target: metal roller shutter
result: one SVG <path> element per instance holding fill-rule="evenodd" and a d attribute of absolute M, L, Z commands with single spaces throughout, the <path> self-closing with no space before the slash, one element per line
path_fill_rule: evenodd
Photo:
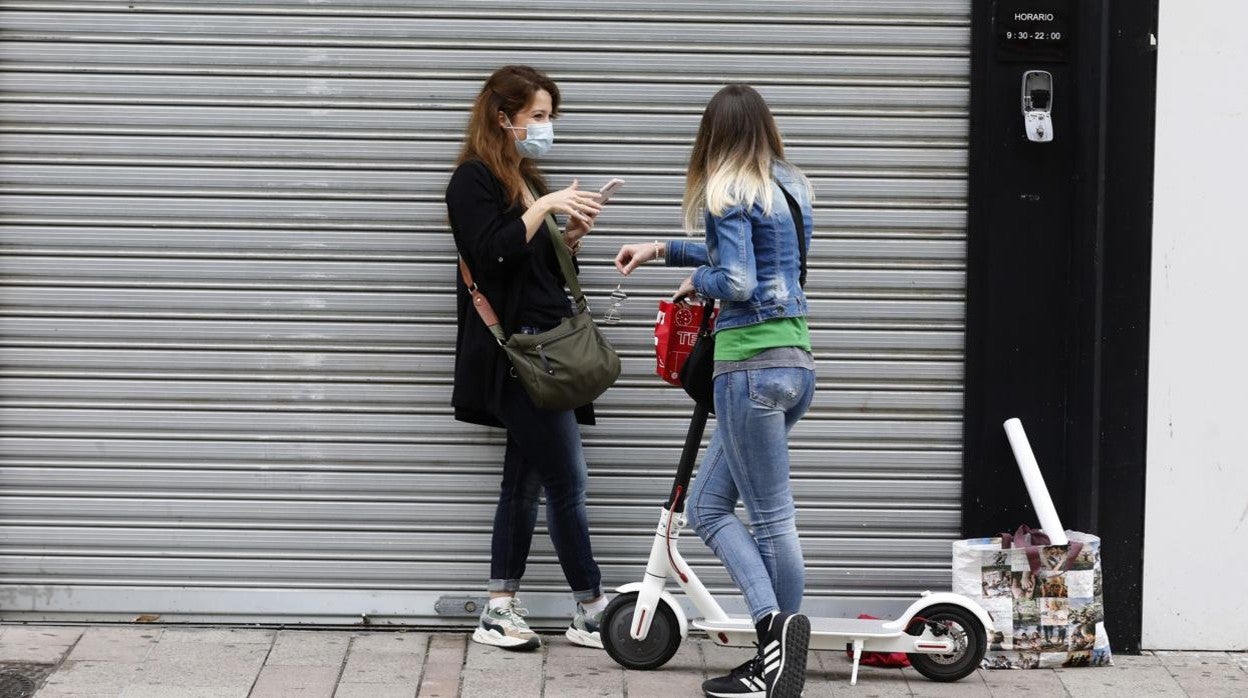
<path fill-rule="evenodd" d="M 817 197 L 809 292 L 820 383 L 815 407 L 793 434 L 794 469 L 812 612 L 871 610 L 949 581 L 948 541 L 958 535 L 960 491 L 969 0 L 866 0 L 843 2 L 529 0 L 517 14 L 513 2 L 379 0 L 1 1 L 0 274 L 0 600 L 7 615 L 105 617 L 151 612 L 186 618 L 350 620 L 371 616 L 446 620 L 483 587 L 501 452 L 500 432 L 453 422 L 448 405 L 453 346 L 453 249 L 441 198 L 472 98 L 485 76 L 502 62 L 530 62 L 559 80 L 567 109 L 547 171 L 554 182 L 629 179 L 583 251 L 585 284 L 600 306 L 618 279 L 609 261 L 623 242 L 677 236 L 683 167 L 701 108 L 725 80 L 751 81 L 772 104 L 794 160 L 812 177 Z M 600 426 L 586 429 L 593 542 L 608 585 L 637 579 L 691 408 L 687 399 L 652 376 L 652 309 L 682 278 L 677 270 L 652 270 L 626 281 L 625 324 L 606 330 L 625 357 L 625 375 L 600 402 Z M 541 615 L 566 613 L 571 602 L 543 529 L 527 577 L 527 602 Z M 692 534 L 684 550 L 712 586 L 727 595 L 728 578 Z"/>

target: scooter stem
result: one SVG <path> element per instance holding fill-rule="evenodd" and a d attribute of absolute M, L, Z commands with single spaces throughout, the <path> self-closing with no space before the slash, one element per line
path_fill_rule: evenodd
<path fill-rule="evenodd" d="M 685 441 L 674 483 L 665 508 L 674 513 L 684 512 L 684 501 L 687 495 L 697 457 L 701 444 L 708 416 L 708 410 L 699 404 L 695 408 Z"/>

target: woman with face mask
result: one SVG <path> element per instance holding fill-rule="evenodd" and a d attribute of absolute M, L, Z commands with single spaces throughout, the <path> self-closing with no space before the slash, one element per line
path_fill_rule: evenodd
<path fill-rule="evenodd" d="M 550 150 L 554 141 L 553 120 L 558 116 L 560 93 L 553 80 L 528 66 L 505 66 L 490 76 L 475 100 L 461 153 L 446 191 L 448 214 L 458 253 L 501 322 L 504 335 L 550 331 L 573 312 L 546 220 L 550 214 L 566 214 L 569 222 L 563 235 L 574 255 L 601 210 L 598 194 L 579 190 L 577 182 L 551 193 L 535 161 Z M 512 370 L 504 352 L 473 306 L 467 285 L 457 271 L 458 325 L 452 402 L 457 420 L 504 428 L 507 432 L 500 493 L 493 526 L 488 604 L 472 637 L 477 642 L 512 649 L 536 649 L 542 643 L 528 626 L 516 597 L 525 568 L 536 521 L 539 495 L 545 491 L 549 533 L 578 607 L 566 635 L 575 644 L 602 648 L 597 622 L 606 606 L 599 568 L 591 552 L 585 502 L 587 470 L 578 424 L 593 424 L 592 405 L 565 411 L 538 409 Z"/>
<path fill-rule="evenodd" d="M 803 250 L 810 247 L 811 195 L 805 175 L 785 160 L 783 144 L 771 113 L 758 91 L 736 83 L 720 90 L 706 106 L 690 157 L 683 206 L 687 231 L 704 224 L 705 240 L 672 240 L 623 246 L 615 261 L 623 275 L 661 256 L 668 266 L 696 268 L 675 293 L 676 300 L 696 295 L 722 301 L 715 329 L 713 384 L 716 427 L 685 504 L 689 522 L 726 567 L 750 608 L 758 636 L 758 654 L 728 674 L 703 683 L 706 696 L 798 697 L 804 683 L 810 623 L 799 611 L 804 588 L 804 563 L 797 530 L 789 469 L 788 433 L 810 407 L 816 385 L 807 318 L 808 305 L 802 288 Z M 738 499 L 744 501 L 749 527 L 733 513 Z M 792 197 L 803 224 L 798 228 L 787 198 Z"/>

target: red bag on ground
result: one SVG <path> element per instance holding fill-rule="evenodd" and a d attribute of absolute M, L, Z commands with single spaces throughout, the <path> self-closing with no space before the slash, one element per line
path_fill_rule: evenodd
<path fill-rule="evenodd" d="M 680 386 L 679 372 L 694 346 L 704 311 L 702 306 L 696 304 L 674 303 L 664 300 L 659 302 L 659 310 L 655 325 L 656 373 L 667 382 L 673 385 Z M 718 313 L 717 308 L 712 315 L 711 328 Z"/>
<path fill-rule="evenodd" d="M 910 666 L 910 662 L 905 652 L 872 652 L 864 651 L 861 656 L 860 665 L 887 668 L 902 668 Z M 858 619 L 876 619 L 875 617 L 867 614 L 859 614 Z M 853 655 L 852 648 L 847 649 L 847 656 L 852 660 Z"/>

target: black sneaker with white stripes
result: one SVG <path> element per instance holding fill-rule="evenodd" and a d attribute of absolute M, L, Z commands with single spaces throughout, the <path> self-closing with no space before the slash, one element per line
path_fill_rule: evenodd
<path fill-rule="evenodd" d="M 803 614 L 777 613 L 772 618 L 766 641 L 761 647 L 762 671 L 766 698 L 800 698 L 804 686 L 810 634 L 810 620 Z"/>
<path fill-rule="evenodd" d="M 728 675 L 709 679 L 703 682 L 702 687 L 705 695 L 711 698 L 766 698 L 766 685 L 763 679 L 761 654 L 757 654 L 743 664 L 731 670 Z"/>

